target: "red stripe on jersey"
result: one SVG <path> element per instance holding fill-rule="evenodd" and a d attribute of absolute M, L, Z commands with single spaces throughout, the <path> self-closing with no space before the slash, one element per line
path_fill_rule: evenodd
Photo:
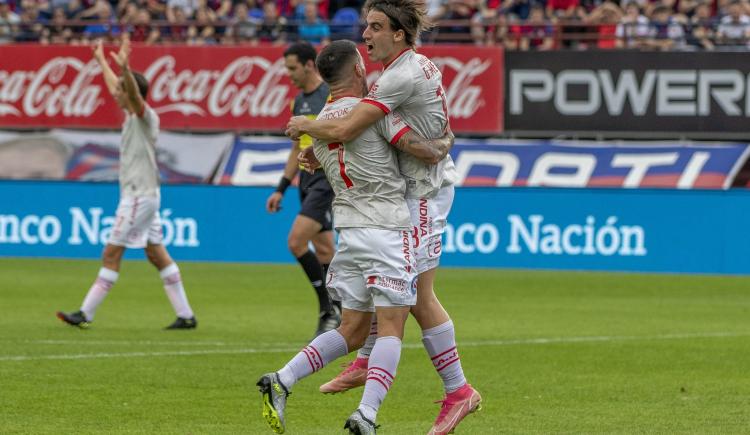
<path fill-rule="evenodd" d="M 340 146 L 338 149 L 338 153 L 339 167 L 341 177 L 344 182 L 346 187 L 349 188 L 353 187 L 353 183 L 346 173 L 346 169 L 344 159 L 344 147 Z"/>
<path fill-rule="evenodd" d="M 390 142 L 393 146 L 394 145 L 399 141 L 401 137 L 409 131 L 412 129 L 408 126 L 406 126 L 400 130 L 391 140 Z"/>
<path fill-rule="evenodd" d="M 380 109 L 386 114 L 390 113 L 390 111 L 387 106 L 377 101 L 370 99 L 365 98 L 360 101 L 363 103 L 370 104 Z"/>

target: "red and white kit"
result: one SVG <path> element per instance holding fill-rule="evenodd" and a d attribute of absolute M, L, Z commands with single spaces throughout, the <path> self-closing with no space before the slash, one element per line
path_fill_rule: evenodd
<path fill-rule="evenodd" d="M 428 58 L 411 49 L 407 49 L 383 69 L 383 73 L 373 85 L 367 97 L 361 101 L 374 105 L 388 114 L 397 109 L 406 124 L 425 138 L 442 138 L 448 124 L 448 105 L 442 82 L 442 74 L 435 64 Z M 398 152 L 400 170 L 407 183 L 407 200 L 411 215 L 418 272 L 422 273 L 438 266 L 441 252 L 441 239 L 454 196 L 453 185 L 457 179 L 457 173 L 450 155 L 436 165 L 427 165 L 408 153 Z"/>

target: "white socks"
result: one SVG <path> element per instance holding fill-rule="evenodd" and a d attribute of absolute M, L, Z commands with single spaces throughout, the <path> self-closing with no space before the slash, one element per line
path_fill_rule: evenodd
<path fill-rule="evenodd" d="M 193 312 L 188 302 L 178 267 L 175 262 L 160 271 L 159 274 L 163 281 L 165 291 L 178 317 L 188 319 L 194 316 Z"/>
<path fill-rule="evenodd" d="M 423 344 L 429 355 L 436 370 L 442 379 L 446 393 L 452 392 L 463 386 L 466 382 L 457 349 L 455 339 L 455 331 L 451 319 L 445 323 L 423 331 Z"/>
<path fill-rule="evenodd" d="M 310 344 L 305 347 L 280 370 L 278 372 L 281 383 L 289 390 L 297 382 L 303 378 L 313 373 L 318 371 L 332 361 L 347 354 L 348 350 L 346 342 L 343 336 L 336 330 L 331 330 L 316 337 Z"/>
<path fill-rule="evenodd" d="M 401 352 L 401 340 L 397 337 L 391 336 L 377 338 L 369 360 L 367 378 L 363 395 L 358 409 L 359 409 L 366 418 L 375 422 L 378 410 L 390 388 L 395 378 Z"/>
<path fill-rule="evenodd" d="M 377 337 L 377 316 L 373 314 L 371 323 L 371 327 L 369 335 L 366 340 L 362 347 L 358 351 L 357 358 L 365 359 L 369 358 L 376 341 Z"/>
<path fill-rule="evenodd" d="M 84 300 L 80 309 L 84 314 L 87 321 L 92 321 L 94 317 L 97 308 L 102 302 L 107 295 L 110 289 L 117 280 L 119 275 L 120 274 L 116 271 L 102 267 L 99 271 L 97 278 L 89 290 Z"/>

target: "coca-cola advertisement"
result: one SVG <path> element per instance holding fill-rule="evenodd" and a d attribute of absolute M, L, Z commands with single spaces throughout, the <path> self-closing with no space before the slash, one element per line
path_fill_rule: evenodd
<path fill-rule="evenodd" d="M 162 128 L 177 131 L 213 131 L 282 132 L 290 115 L 290 103 L 298 91 L 287 79 L 283 61 L 284 47 L 261 46 L 255 47 L 136 46 L 130 59 L 133 69 L 142 72 L 150 83 L 148 102 L 160 115 Z M 0 47 L 0 127 L 51 127 L 118 128 L 124 117 L 104 86 L 100 70 L 89 47 L 25 46 Z M 500 48 L 472 48 L 445 46 L 419 47 L 420 52 L 431 58 L 441 70 L 448 99 L 452 128 L 456 133 L 479 134 L 494 134 L 502 131 L 503 83 L 503 54 Z M 367 65 L 370 80 L 376 80 L 382 66 L 373 63 Z M 105 52 L 116 49 L 105 47 Z"/>

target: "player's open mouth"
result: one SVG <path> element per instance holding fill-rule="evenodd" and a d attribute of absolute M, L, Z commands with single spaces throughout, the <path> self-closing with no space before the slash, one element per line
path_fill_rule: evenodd
<path fill-rule="evenodd" d="M 370 54 L 373 50 L 373 45 L 371 44 L 366 44 L 366 49 L 368 54 Z"/>

